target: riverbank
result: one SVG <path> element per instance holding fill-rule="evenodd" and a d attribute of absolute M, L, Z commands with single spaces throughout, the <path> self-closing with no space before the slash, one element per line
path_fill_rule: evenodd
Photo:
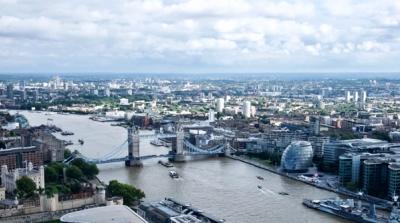
<path fill-rule="evenodd" d="M 341 195 L 357 199 L 363 200 L 367 202 L 372 202 L 379 206 L 378 207 L 378 208 L 390 211 L 392 207 L 392 202 L 382 199 L 365 195 L 362 197 L 357 193 L 352 192 L 338 188 L 333 188 L 321 185 L 311 182 L 299 179 L 297 176 L 288 174 L 289 173 L 283 172 L 282 172 L 272 167 L 267 166 L 257 162 L 238 156 L 232 155 L 228 155 L 225 157 L 235 160 L 239 161 L 270 172 L 278 175 L 286 177 L 293 180 L 301 182 L 320 189 L 335 193 Z"/>

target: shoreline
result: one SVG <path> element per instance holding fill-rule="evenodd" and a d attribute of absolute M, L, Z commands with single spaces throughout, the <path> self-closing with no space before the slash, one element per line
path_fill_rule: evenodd
<path fill-rule="evenodd" d="M 233 155 L 226 155 L 225 157 L 245 163 L 250 165 L 270 172 L 296 181 L 301 182 L 314 187 L 327 191 L 335 193 L 339 195 L 347 196 L 356 199 L 362 200 L 368 202 L 372 202 L 380 206 L 382 209 L 387 210 L 391 210 L 392 204 L 390 201 L 370 196 L 361 198 L 358 194 L 340 190 L 341 189 L 336 189 L 322 186 L 314 184 L 311 182 L 309 182 L 301 180 L 294 176 L 292 176 L 276 170 L 265 165 L 252 161 L 248 159 Z"/>

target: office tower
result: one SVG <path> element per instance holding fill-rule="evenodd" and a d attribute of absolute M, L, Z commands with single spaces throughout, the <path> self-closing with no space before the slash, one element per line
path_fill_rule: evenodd
<path fill-rule="evenodd" d="M 348 103 L 351 102 L 351 95 L 350 91 L 346 91 L 345 96 L 346 103 L 347 101 Z"/>
<path fill-rule="evenodd" d="M 245 101 L 243 104 L 243 114 L 245 117 L 246 118 L 250 118 L 251 116 L 251 105 L 250 101 Z"/>
<path fill-rule="evenodd" d="M 215 115 L 214 110 L 210 109 L 209 112 L 209 117 L 208 117 L 210 122 L 214 122 L 215 120 Z"/>
<path fill-rule="evenodd" d="M 359 98 L 358 91 L 354 91 L 353 100 L 354 102 L 358 102 Z"/>
<path fill-rule="evenodd" d="M 217 112 L 221 112 L 219 113 L 223 112 L 224 108 L 224 99 L 222 98 L 218 98 L 216 102 L 216 106 Z"/>
<path fill-rule="evenodd" d="M 359 93 L 361 94 L 360 97 L 360 101 L 363 103 L 365 103 L 367 99 L 367 92 L 364 90 L 363 90 Z"/>
<path fill-rule="evenodd" d="M 9 99 L 13 99 L 14 96 L 13 92 L 13 88 L 14 88 L 13 84 L 8 84 L 7 87 L 7 98 Z"/>

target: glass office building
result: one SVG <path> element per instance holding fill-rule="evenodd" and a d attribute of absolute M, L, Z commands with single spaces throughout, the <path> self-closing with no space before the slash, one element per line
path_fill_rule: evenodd
<path fill-rule="evenodd" d="M 281 161 L 281 165 L 282 169 L 288 172 L 306 172 L 311 165 L 312 165 L 313 151 L 312 147 L 310 143 L 311 142 L 303 141 L 295 141 L 290 144 L 284 151 L 282 155 Z"/>
<path fill-rule="evenodd" d="M 388 198 L 391 199 L 396 195 L 398 196 L 400 193 L 400 165 L 398 164 L 390 164 L 388 168 Z"/>

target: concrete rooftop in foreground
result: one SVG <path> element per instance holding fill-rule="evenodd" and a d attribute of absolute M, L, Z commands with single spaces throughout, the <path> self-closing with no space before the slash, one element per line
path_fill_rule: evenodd
<path fill-rule="evenodd" d="M 65 215 L 60 218 L 60 222 L 81 223 L 106 223 L 110 222 L 121 223 L 149 223 L 138 215 L 138 214 L 128 207 L 124 205 L 110 205 L 112 206 L 97 207 L 74 212 Z"/>

